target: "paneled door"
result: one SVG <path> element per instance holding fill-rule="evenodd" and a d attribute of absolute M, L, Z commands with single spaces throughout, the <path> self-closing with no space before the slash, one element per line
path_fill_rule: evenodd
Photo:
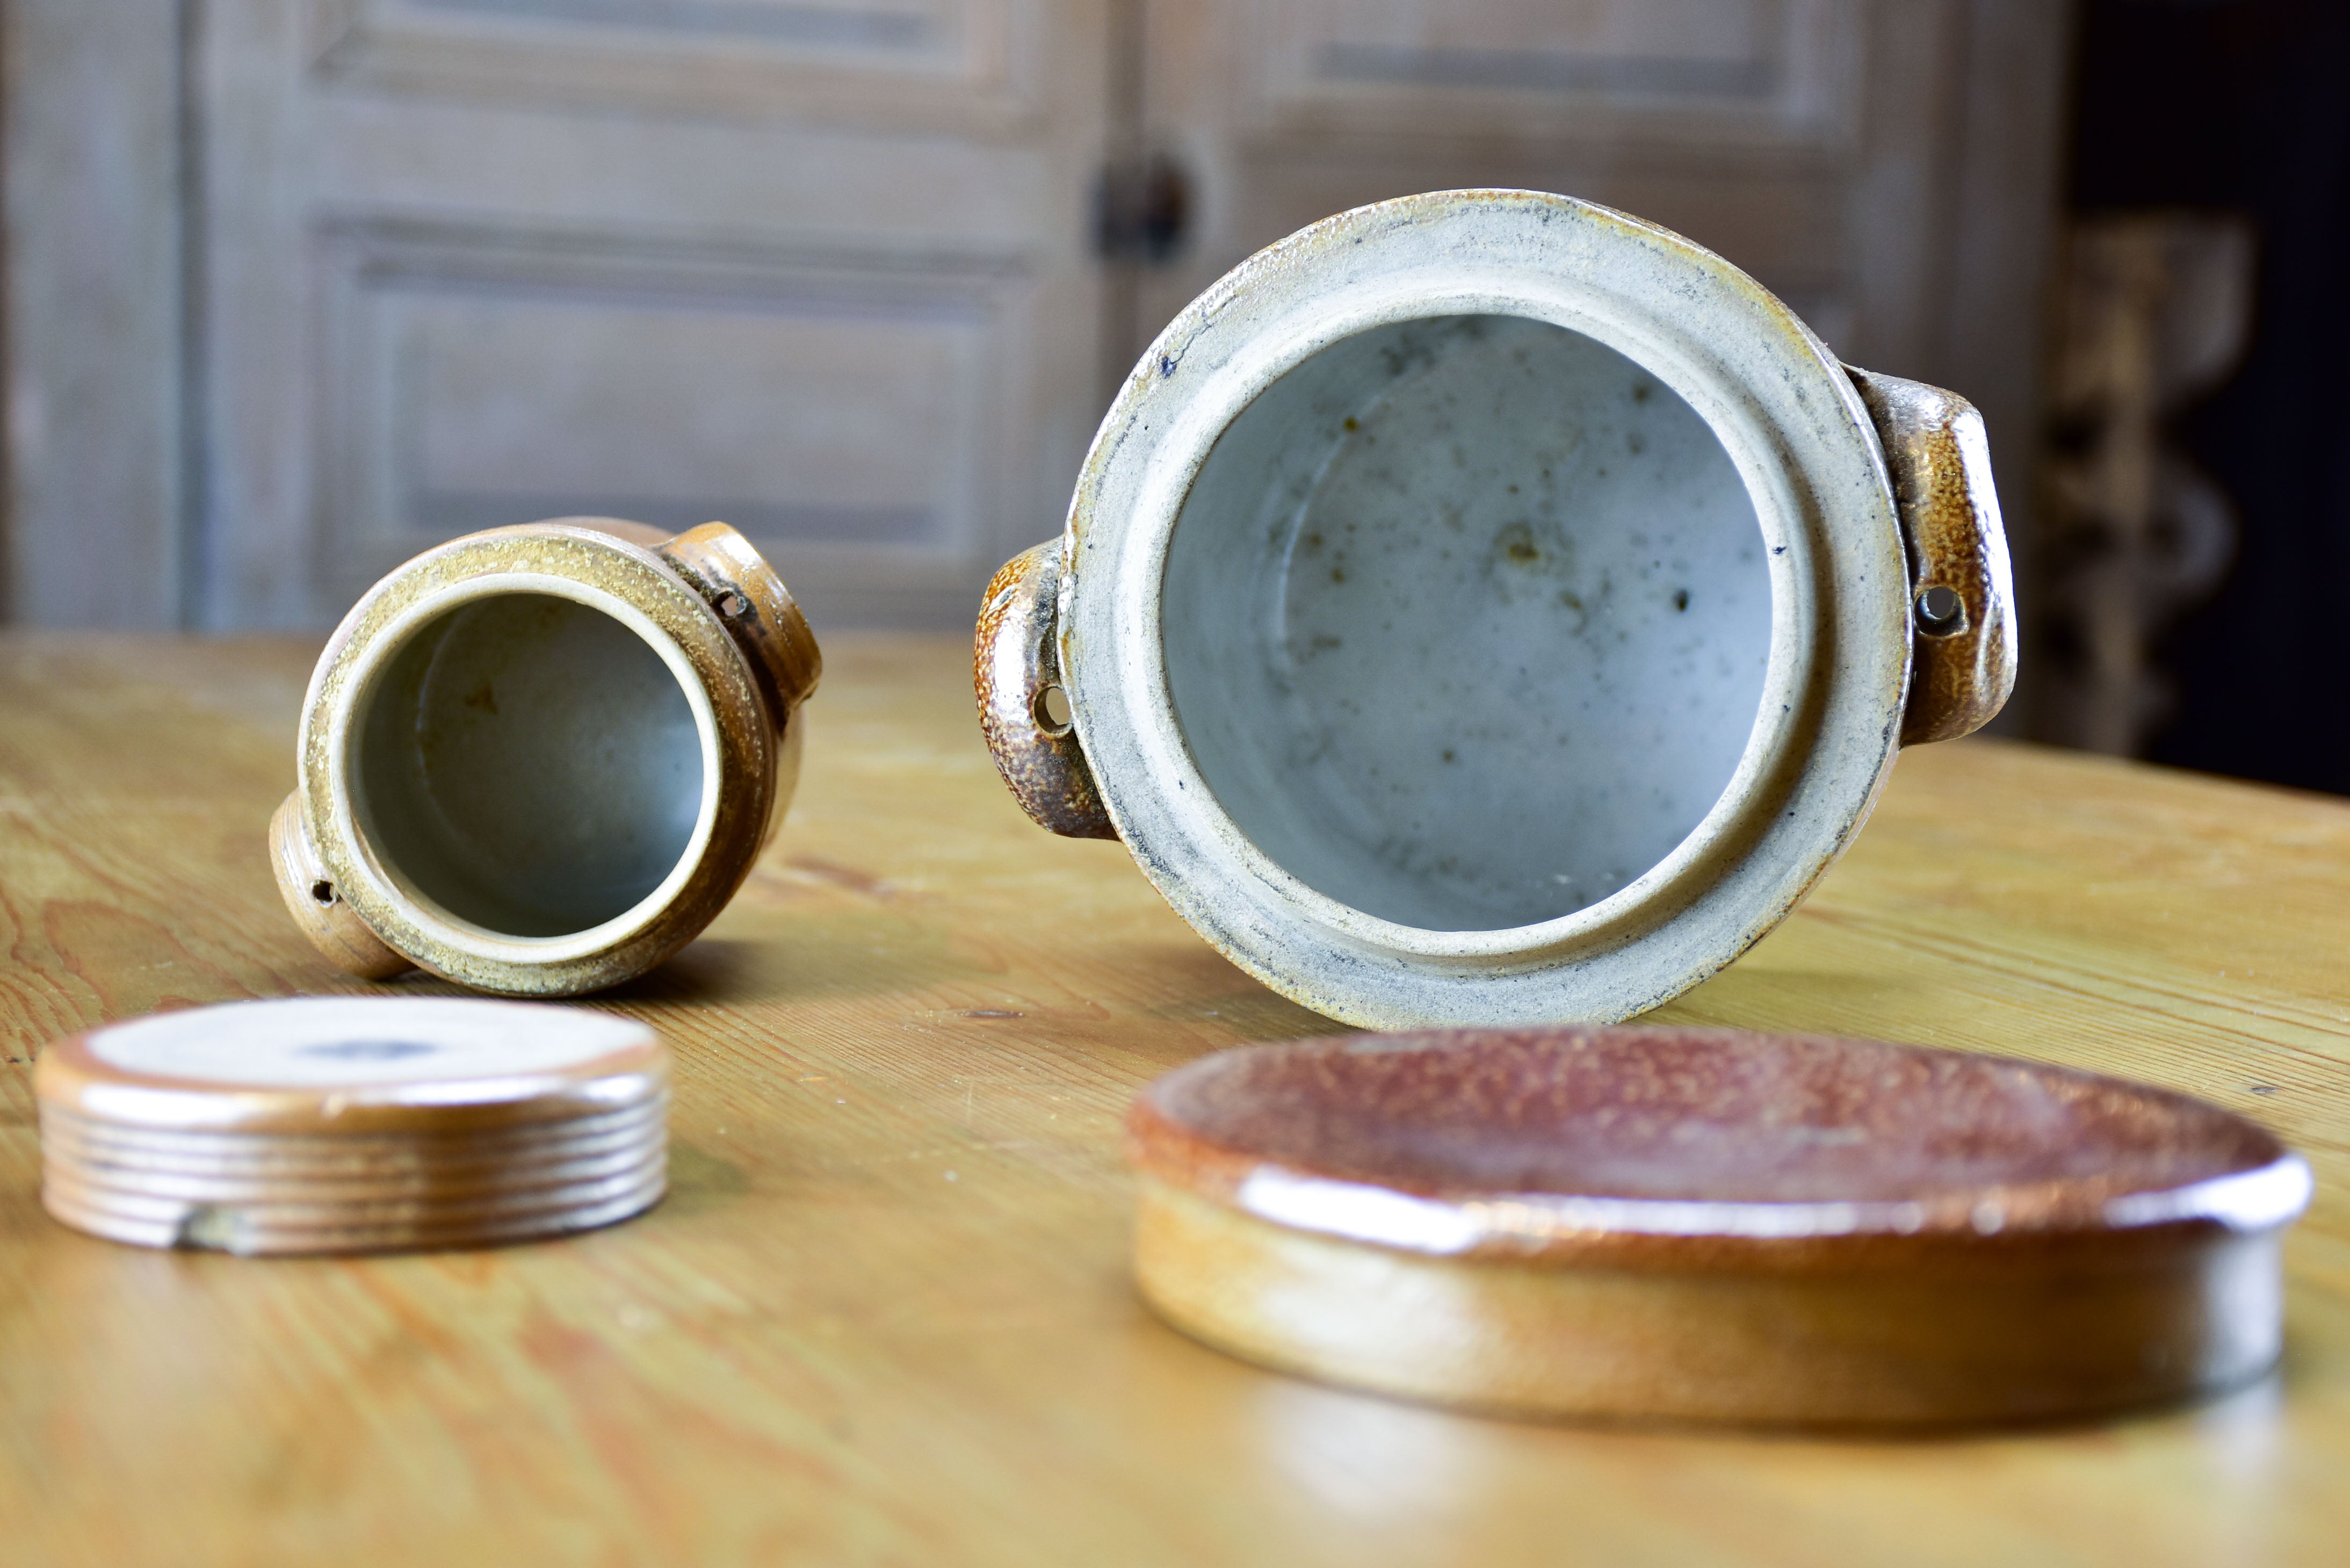
<path fill-rule="evenodd" d="M 461 531 L 576 511 L 611 512 L 665 525 L 727 519 L 770 550 L 819 625 L 967 626 L 992 566 L 1056 527 L 1098 412 L 1151 335 L 1200 288 L 1259 245 L 1349 205 L 1445 186 L 1524 185 L 1590 197 L 1673 226 L 1758 275 L 1855 361 L 1954 386 L 1983 405 L 2019 533 L 2028 495 L 2067 11 L 2044 0 L 14 0 L 6 6 L 10 547 L 0 579 L 9 616 L 55 624 L 321 627 L 399 560 Z"/>
<path fill-rule="evenodd" d="M 871 621 L 967 627 L 990 569 L 1056 525 L 1092 423 L 1098 315 L 1084 199 L 1103 135 L 1100 0 L 212 0 L 189 38 L 198 282 L 192 335 L 192 618 L 211 626 L 321 625 L 399 561 L 457 533 L 574 512 L 612 513 L 670 527 L 727 520 L 768 551 L 820 628 Z"/>
<path fill-rule="evenodd" d="M 1722 254 L 1775 291 L 1848 360 L 1887 371 L 1946 382 L 1984 407 L 2016 522 L 2023 523 L 2036 431 L 2042 297 L 2052 223 L 2068 8 L 2043 0 L 1139 0 L 1146 11 L 1142 99 L 1127 131 L 1140 161 L 1158 159 L 1187 185 L 1188 236 L 1170 263 L 1137 269 L 1133 311 L 1105 358 L 1128 360 L 1201 287 L 1254 249 L 1326 214 L 1396 194 L 1468 186 L 1524 186 L 1585 197 L 1662 223 Z"/>

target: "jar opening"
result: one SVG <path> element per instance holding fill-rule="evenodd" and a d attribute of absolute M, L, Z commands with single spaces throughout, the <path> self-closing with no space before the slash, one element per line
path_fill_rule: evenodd
<path fill-rule="evenodd" d="M 1168 686 L 1194 764 L 1234 824 L 1269 857 L 1315 889 L 1376 918 L 1430 930 L 1501 930 L 1565 916 L 1610 897 L 1667 857 L 1705 818 L 1734 775 L 1756 724 L 1773 639 L 1770 575 L 1757 511 L 1720 438 L 1682 398 L 1621 352 L 1555 324 L 1507 316 L 1459 315 L 1386 324 L 1331 344 L 1264 388 L 1220 436 L 1185 498 L 1170 545 L 1161 601 Z"/>
<path fill-rule="evenodd" d="M 656 892 L 691 850 L 702 805 L 704 761 L 695 711 L 671 666 L 629 626 L 592 607 L 554 595 L 521 592 L 476 597 L 421 624 L 388 660 L 359 701 L 350 774 L 355 826 L 380 864 L 415 896 L 457 919 L 504 937 L 567 937 L 620 917 Z"/>

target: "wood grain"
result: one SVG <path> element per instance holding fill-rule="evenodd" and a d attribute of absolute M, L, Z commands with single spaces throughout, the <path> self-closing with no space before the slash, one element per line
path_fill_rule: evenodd
<path fill-rule="evenodd" d="M 39 1211 L 28 1059 L 41 1041 L 173 1002 L 364 988 L 311 956 L 273 891 L 262 837 L 293 775 L 293 716 L 312 645 L 0 640 L 0 1509 L 10 1563 L 1412 1563 L 1598 1562 L 1623 1563 L 2334 1563 L 2350 1511 L 2350 805 L 1977 741 L 1909 753 L 1858 846 L 1785 928 L 1659 1017 L 2003 1051 L 2143 1077 L 2244 1110 L 2311 1157 L 2319 1194 L 2288 1246 L 2288 1348 L 2281 1375 L 2215 1407 L 2104 1426 L 1896 1443 L 1512 1425 L 1388 1403 L 1264 1374 L 1192 1345 L 1149 1317 L 1128 1282 L 1132 1188 L 1118 1159 L 1118 1119 L 1141 1082 L 1217 1046 L 1330 1031 L 1231 969 L 1166 911 L 1116 844 L 1059 840 L 1031 826 L 999 784 L 970 709 L 964 641 L 827 641 L 802 791 L 783 832 L 730 911 L 671 963 L 599 1002 L 653 1023 L 677 1048 L 674 1194 L 655 1212 L 613 1231 L 534 1247 L 384 1260 L 270 1262 L 130 1250 L 72 1234 Z"/>

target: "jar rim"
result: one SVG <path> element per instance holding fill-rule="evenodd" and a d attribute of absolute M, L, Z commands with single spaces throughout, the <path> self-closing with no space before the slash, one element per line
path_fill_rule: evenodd
<path fill-rule="evenodd" d="M 1856 832 L 1890 768 L 1908 676 L 1907 578 L 1901 535 L 1874 426 L 1835 358 L 1785 306 L 1728 262 L 1668 232 L 1575 199 L 1527 192 L 1451 192 L 1402 199 L 1336 215 L 1253 256 L 1178 315 L 1127 383 L 1089 453 L 1065 534 L 1060 658 L 1078 733 L 1113 822 L 1162 895 L 1202 934 L 1273 988 L 1347 1023 L 1380 1026 L 1625 1017 L 1665 1000 L 1720 968 L 1785 915 Z M 1240 830 L 1194 763 L 1176 718 L 1166 666 L 1159 594 L 1177 515 L 1217 439 L 1263 389 L 1331 344 L 1385 322 L 1485 312 L 1549 320 L 1614 348 L 1683 398 L 1721 440 L 1747 488 L 1771 552 L 1772 643 L 1759 717 L 1730 784 L 1696 827 L 1665 859 L 1609 898 L 1553 920 L 1489 930 L 1432 931 L 1371 916 L 1304 884 Z"/>

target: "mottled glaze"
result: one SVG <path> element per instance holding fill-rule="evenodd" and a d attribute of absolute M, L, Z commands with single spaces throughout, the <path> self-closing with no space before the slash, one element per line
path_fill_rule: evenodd
<path fill-rule="evenodd" d="M 2137 1085 L 2035 1064 L 1872 1043 L 1704 1030 L 1608 1028 L 1356 1037 L 1229 1051 L 1172 1073 L 1148 1089 L 1128 1115 L 1128 1152 L 1141 1176 L 1136 1267 L 1143 1293 L 1176 1326 L 1252 1360 L 1389 1393 L 1515 1413 L 1810 1422 L 1937 1422 L 2048 1418 L 2180 1397 L 2235 1384 L 2272 1364 L 2282 1341 L 2281 1237 L 2310 1196 L 2309 1168 L 2262 1128 L 2201 1102 Z"/>
<path fill-rule="evenodd" d="M 1030 745 L 1002 765 L 1034 817 L 1050 826 L 1095 817 L 1044 807 L 1099 797 L 1103 815 L 1174 909 L 1228 956 L 1280 992 L 1345 1022 L 1388 1027 L 1617 1019 L 1653 1006 L 1715 971 L 1785 916 L 1864 822 L 1904 732 L 1957 733 L 1996 710 L 2004 605 L 2004 551 L 1988 552 L 1973 577 L 1978 683 L 1939 680 L 1912 701 L 1911 551 L 1876 424 L 1848 373 L 1786 308 L 1728 263 L 1661 229 L 1564 196 L 1493 191 L 1439 192 L 1341 213 L 1252 257 L 1176 317 L 1129 378 L 1087 457 L 1059 549 L 1057 593 L 989 600 L 982 708 L 1026 712 L 1046 660 L 1018 647 L 1049 642 L 1076 745 Z M 1978 542 L 1997 540 L 1989 472 L 1951 399 L 1939 393 L 1939 433 L 1904 471 L 1910 492 L 1959 501 Z M 1963 530 L 1942 530 L 1933 557 L 1956 571 Z"/>
<path fill-rule="evenodd" d="M 365 595 L 328 644 L 308 692 L 300 745 L 304 784 L 273 828 L 273 857 L 287 905 L 322 953 L 348 971 L 380 979 L 411 963 L 481 990 L 516 995 L 572 995 L 639 974 L 697 935 L 730 898 L 782 816 L 796 777 L 801 728 L 795 713 L 821 672 L 814 640 L 781 583 L 733 530 L 712 524 L 669 540 L 620 520 L 576 517 L 469 535 L 416 558 Z"/>
<path fill-rule="evenodd" d="M 1005 784 L 1034 822 L 1066 837 L 1114 838 L 1116 835 L 1071 727 L 1039 711 L 1048 692 L 1062 689 L 1055 639 L 1035 635 L 1039 623 L 1048 623 L 1060 579 L 1060 550 L 1056 541 L 1025 551 L 1001 568 L 989 585 L 975 631 L 974 692 L 984 738 Z"/>
<path fill-rule="evenodd" d="M 1852 369 L 1850 373 L 1881 433 L 1911 556 L 1913 610 L 1918 625 L 1911 684 L 1900 739 L 1906 746 L 1963 736 L 1994 718 L 2013 690 L 2019 639 L 2007 546 L 1990 468 L 1987 437 L 1980 413 L 1964 400 L 1933 387 Z M 1937 587 L 1956 595 L 1957 613 L 1938 623 L 1926 618 L 1918 605 Z"/>
<path fill-rule="evenodd" d="M 2202 1102 L 2139 1085 L 2033 1063 L 1878 1043 L 1719 1030 L 1618 1027 L 1350 1037 L 1222 1053 L 1159 1079 L 1130 1113 L 1130 1150 L 1142 1169 L 1213 1199 L 1314 1229 L 1295 1183 L 1323 1182 L 1407 1196 L 1456 1213 L 1426 1247 L 1462 1254 L 1580 1262 L 1634 1253 L 1690 1259 L 1718 1242 L 1756 1241 L 1765 1252 L 1804 1240 L 1857 1260 L 1877 1241 L 1978 1245 L 1990 1237 L 2082 1236 L 2166 1224 L 2266 1231 L 2296 1214 L 2308 1189 L 2305 1167 L 2262 1127 Z M 1293 1196 L 1277 1214 L 1260 1208 L 1275 1172 Z M 1415 1245 L 1399 1231 L 1385 1243 Z"/>

